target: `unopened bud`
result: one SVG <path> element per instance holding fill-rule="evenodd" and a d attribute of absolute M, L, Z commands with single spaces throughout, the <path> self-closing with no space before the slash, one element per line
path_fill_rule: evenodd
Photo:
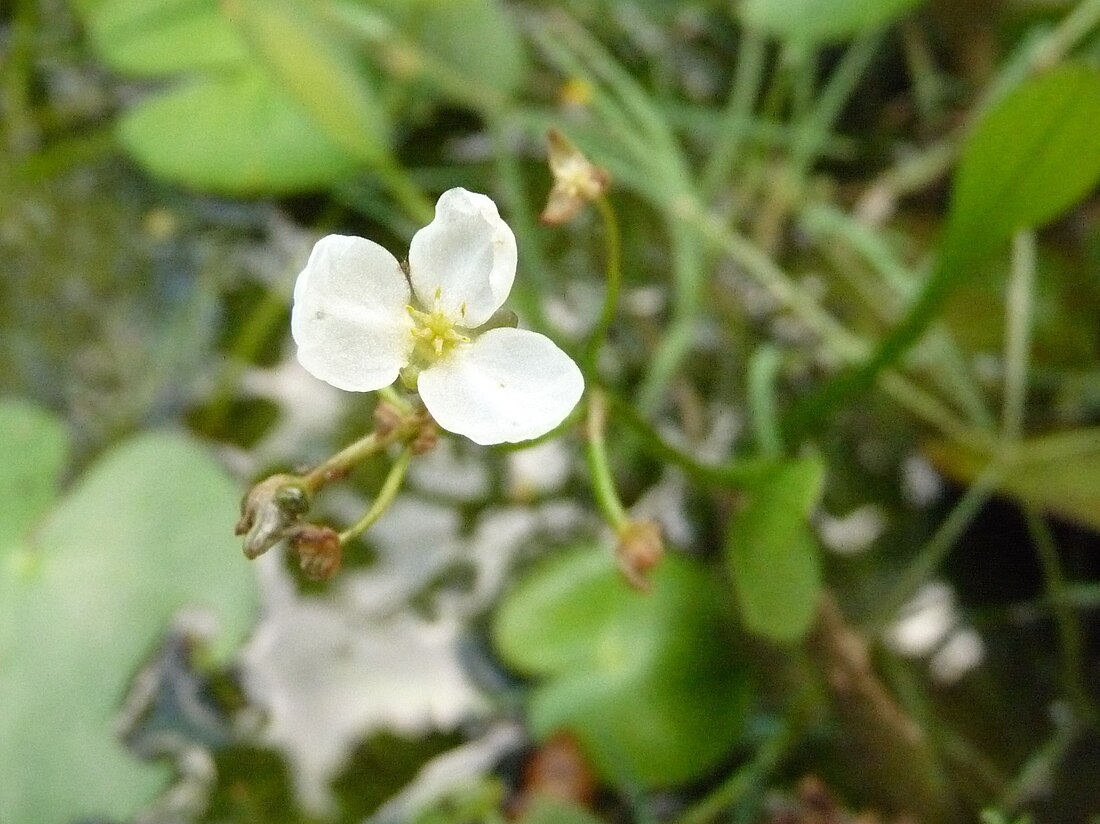
<path fill-rule="evenodd" d="M 305 575 L 312 580 L 319 581 L 329 580 L 335 576 L 340 569 L 342 558 L 342 550 L 339 533 L 329 527 L 312 524 L 303 524 L 295 529 L 289 536 L 290 547 L 298 555 L 300 567 Z"/>
<path fill-rule="evenodd" d="M 549 147 L 548 161 L 553 178 L 553 183 L 547 204 L 540 216 L 541 222 L 552 225 L 562 224 L 571 220 L 585 203 L 596 201 L 606 192 L 610 184 L 610 175 L 606 170 L 591 163 L 572 142 L 556 129 L 550 129 L 547 135 Z"/>
<path fill-rule="evenodd" d="M 648 592 L 651 586 L 650 573 L 664 554 L 663 540 L 659 524 L 653 521 L 631 521 L 619 533 L 616 548 L 616 561 L 620 571 L 627 582 L 636 589 L 643 592 Z"/>
<path fill-rule="evenodd" d="M 235 534 L 244 536 L 244 555 L 250 559 L 257 558 L 281 540 L 309 509 L 311 497 L 295 475 L 278 474 L 270 477 L 255 485 L 243 499 L 241 507 L 241 516 L 235 527 Z"/>

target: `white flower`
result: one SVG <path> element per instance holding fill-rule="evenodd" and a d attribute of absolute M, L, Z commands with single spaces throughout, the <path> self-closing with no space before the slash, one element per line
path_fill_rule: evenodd
<path fill-rule="evenodd" d="M 456 187 L 440 195 L 433 221 L 413 235 L 408 258 L 408 276 L 394 257 L 377 243 L 357 237 L 330 235 L 317 242 L 295 286 L 291 324 L 300 363 L 314 376 L 347 391 L 374 391 L 390 385 L 401 374 L 412 377 L 427 410 L 441 427 L 481 444 L 522 441 L 543 435 L 559 424 L 575 406 L 583 392 L 583 378 L 576 364 L 548 338 L 535 332 L 506 327 L 477 332 L 502 305 L 512 287 L 518 260 L 515 237 L 488 197 Z"/>

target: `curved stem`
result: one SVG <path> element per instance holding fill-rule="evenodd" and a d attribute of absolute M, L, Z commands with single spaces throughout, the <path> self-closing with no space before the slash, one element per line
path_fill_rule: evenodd
<path fill-rule="evenodd" d="M 351 527 L 340 534 L 340 544 L 344 545 L 357 538 L 378 520 L 381 516 L 392 503 L 401 487 L 408 469 L 413 451 L 412 445 L 406 445 L 390 470 L 377 496 L 371 506 L 361 519 Z"/>
<path fill-rule="evenodd" d="M 586 437 L 586 457 L 596 499 L 607 523 L 617 532 L 628 524 L 628 518 L 615 488 L 611 472 L 606 448 L 605 433 L 607 418 L 607 408 L 606 397 L 601 389 L 595 388 L 590 391 L 588 402 L 585 431 Z"/>

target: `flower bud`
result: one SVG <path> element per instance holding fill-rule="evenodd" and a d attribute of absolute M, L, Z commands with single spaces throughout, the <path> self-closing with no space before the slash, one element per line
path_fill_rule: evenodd
<path fill-rule="evenodd" d="M 289 537 L 290 547 L 298 555 L 300 567 L 305 575 L 312 580 L 319 581 L 329 580 L 335 576 L 340 569 L 342 558 L 342 550 L 339 533 L 330 527 L 313 524 L 303 524 L 293 530 Z"/>
<path fill-rule="evenodd" d="M 241 516 L 235 527 L 235 534 L 245 536 L 243 549 L 246 557 L 250 559 L 257 558 L 281 540 L 309 509 L 310 497 L 297 476 L 279 474 L 270 477 L 255 485 L 243 499 L 241 507 Z"/>
<path fill-rule="evenodd" d="M 572 142 L 556 129 L 550 129 L 547 136 L 549 145 L 549 165 L 554 180 L 547 204 L 540 216 L 541 222 L 552 225 L 562 224 L 571 220 L 585 203 L 597 200 L 606 192 L 610 184 L 610 175 L 606 170 L 591 163 Z"/>
<path fill-rule="evenodd" d="M 650 573 L 663 555 L 664 551 L 660 525 L 654 521 L 645 520 L 630 522 L 620 530 L 616 547 L 616 561 L 620 571 L 628 584 L 639 591 L 648 592 L 651 586 Z"/>

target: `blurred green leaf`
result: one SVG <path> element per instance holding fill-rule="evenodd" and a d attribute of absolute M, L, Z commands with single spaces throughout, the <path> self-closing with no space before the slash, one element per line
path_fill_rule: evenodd
<path fill-rule="evenodd" d="M 356 64 L 350 48 L 318 19 L 309 4 L 288 0 L 233 0 L 233 18 L 259 57 L 281 87 L 301 105 L 333 141 L 367 164 L 380 164 L 388 154 L 390 126 L 387 115 L 365 74 Z"/>
<path fill-rule="evenodd" d="M 608 779 L 653 785 L 669 785 L 692 779 L 716 764 L 730 749 L 741 729 L 749 688 L 745 671 L 734 653 L 722 589 L 711 573 L 699 563 L 674 554 L 663 559 L 654 572 L 652 592 L 644 595 L 629 588 L 616 570 L 611 553 L 599 548 L 583 548 L 554 557 L 535 569 L 504 600 L 493 624 L 493 637 L 505 661 L 520 672 L 544 677 L 530 698 L 530 725 L 540 738 L 562 729 L 573 730 L 597 770 Z"/>
<path fill-rule="evenodd" d="M 496 0 L 375 0 L 379 6 L 388 10 L 402 32 L 420 46 L 434 59 L 463 82 L 507 95 L 516 91 L 522 83 L 526 72 L 526 60 L 520 35 L 504 5 Z"/>
<path fill-rule="evenodd" d="M 745 24 L 784 38 L 812 43 L 844 39 L 868 31 L 902 16 L 921 4 L 923 0 L 832 0 L 826 3 L 819 0 L 744 0 L 740 5 L 740 13 Z"/>
<path fill-rule="evenodd" d="M 602 824 L 602 820 L 584 808 L 547 795 L 536 795 L 524 813 L 518 820 L 519 824 Z"/>
<path fill-rule="evenodd" d="M 7 824 L 62 824 L 84 815 L 125 818 L 163 786 L 169 770 L 132 759 L 116 740 L 113 717 L 136 665 L 152 648 L 176 611 L 187 604 L 212 612 L 219 620 L 218 649 L 223 654 L 241 639 L 252 623 L 256 603 L 252 573 L 231 533 L 237 510 L 237 489 L 195 443 L 174 434 L 151 434 L 133 438 L 104 455 L 61 501 L 27 543 L 0 559 L 0 604 L 4 631 L 0 636 L 0 762 L 5 773 L 0 785 L 0 820 Z M 8 488 L 19 467 L 8 461 L 0 466 L 0 487 Z"/>
<path fill-rule="evenodd" d="M 1088 194 L 1100 178 L 1100 141 L 1096 132 L 1100 117 L 1100 72 L 1087 65 L 1064 65 L 1025 83 L 999 103 L 976 125 L 965 144 L 956 175 L 942 257 L 949 262 L 962 261 L 996 250 L 1018 230 L 1043 225 Z M 951 271 L 950 277 L 964 273 Z"/>
<path fill-rule="evenodd" d="M 856 393 L 870 388 L 881 371 L 898 361 L 919 340 L 931 322 L 937 318 L 952 290 L 967 281 L 985 258 L 1004 247 L 1015 231 L 1048 223 L 1087 194 L 1100 179 L 1100 147 L 1096 124 L 1100 122 L 1100 72 L 1086 65 L 1063 65 L 1028 81 L 998 103 L 971 132 L 960 160 L 945 232 L 935 270 L 902 322 L 881 342 L 872 357 L 863 364 L 840 374 L 817 392 L 801 401 L 788 416 L 784 429 L 795 434 L 832 417 L 832 411 Z"/>
<path fill-rule="evenodd" d="M 244 65 L 250 58 L 247 46 L 219 9 L 217 0 L 102 0 L 83 9 L 91 42 L 98 55 L 112 68 L 120 72 L 140 76 L 163 76 L 190 70 L 216 69 Z"/>
<path fill-rule="evenodd" d="M 0 478 L 0 563 L 7 563 L 3 559 L 6 552 L 19 546 L 26 538 L 28 532 L 56 497 L 58 481 L 66 460 L 67 437 L 63 424 L 52 415 L 29 403 L 18 400 L 2 400 L 0 404 L 0 454 L 5 455 Z"/>
<path fill-rule="evenodd" d="M 819 500 L 824 479 L 824 466 L 819 458 L 814 457 L 780 464 L 746 492 L 746 501 L 731 521 L 726 540 L 726 556 L 731 569 L 743 621 L 750 631 L 778 642 L 792 642 L 801 638 L 813 623 L 821 582 L 820 560 L 816 544 L 807 524 L 807 517 Z"/>
<path fill-rule="evenodd" d="M 1091 529 L 1100 531 L 1100 427 L 1032 438 L 1021 443 L 1011 461 L 1005 465 L 998 487 L 1001 493 L 1017 501 Z M 993 457 L 949 442 L 934 442 L 924 446 L 924 451 L 940 471 L 961 483 L 970 483 L 990 465 Z"/>
<path fill-rule="evenodd" d="M 269 192 L 292 192 L 333 183 L 352 173 L 360 165 L 347 151 L 326 137 L 299 104 L 285 94 L 258 70 L 251 69 L 194 81 L 141 102 L 122 116 L 118 126 L 123 145 L 150 173 L 178 183 L 221 193 L 242 195 Z"/>

